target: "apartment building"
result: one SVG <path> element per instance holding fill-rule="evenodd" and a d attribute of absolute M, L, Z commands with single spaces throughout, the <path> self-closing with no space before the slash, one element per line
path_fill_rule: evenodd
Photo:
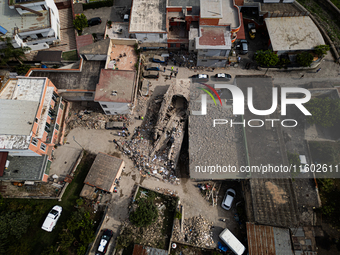
<path fill-rule="evenodd" d="M 49 45 L 60 42 L 60 23 L 58 10 L 53 0 L 36 1 L 36 0 L 5 0 L 0 2 L 0 36 L 12 38 L 12 45 L 16 48 L 27 46 L 34 50 L 40 50 L 49 48 Z"/>
<path fill-rule="evenodd" d="M 7 155 L 6 165 L 0 165 L 0 179 L 21 180 L 28 180 L 32 179 L 37 180 L 47 180 L 48 174 L 45 170 L 52 158 L 54 148 L 63 140 L 64 120 L 66 104 L 58 94 L 56 88 L 51 81 L 47 78 L 22 77 L 17 79 L 9 79 L 0 92 L 0 154 L 2 154 L 2 158 Z M 30 172 L 34 167 L 34 157 L 39 166 L 38 175 L 35 171 L 34 177 L 26 176 L 24 171 L 17 166 L 27 167 L 24 161 L 30 161 Z M 11 169 L 12 165 L 17 165 L 16 169 Z M 42 169 L 45 174 L 41 174 Z"/>

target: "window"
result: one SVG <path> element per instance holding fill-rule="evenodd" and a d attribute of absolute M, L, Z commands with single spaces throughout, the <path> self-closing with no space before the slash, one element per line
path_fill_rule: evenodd
<path fill-rule="evenodd" d="M 106 114 L 111 114 L 111 112 L 109 111 L 105 111 Z"/>
<path fill-rule="evenodd" d="M 60 107 L 60 109 L 63 110 L 64 106 L 61 102 Z"/>
<path fill-rule="evenodd" d="M 35 118 L 35 122 L 38 122 L 38 118 Z"/>
<path fill-rule="evenodd" d="M 107 105 L 103 104 L 102 105 L 103 108 L 108 108 Z"/>
<path fill-rule="evenodd" d="M 170 47 L 175 48 L 176 46 L 176 44 L 174 43 L 170 43 Z"/>
<path fill-rule="evenodd" d="M 46 145 L 42 143 L 41 144 L 40 148 L 42 151 L 46 151 Z"/>
<path fill-rule="evenodd" d="M 163 39 L 163 34 L 159 34 L 159 38 L 162 39 Z"/>
<path fill-rule="evenodd" d="M 50 132 L 50 124 L 48 123 L 46 123 L 45 127 L 45 131 L 48 132 Z"/>
<path fill-rule="evenodd" d="M 92 97 L 93 95 L 93 93 L 91 92 L 85 92 L 85 97 Z"/>
<path fill-rule="evenodd" d="M 39 141 L 35 138 L 32 138 L 32 139 L 31 143 L 35 146 L 37 146 L 38 142 Z"/>
<path fill-rule="evenodd" d="M 56 124 L 55 127 L 56 130 L 59 130 L 59 124 Z"/>

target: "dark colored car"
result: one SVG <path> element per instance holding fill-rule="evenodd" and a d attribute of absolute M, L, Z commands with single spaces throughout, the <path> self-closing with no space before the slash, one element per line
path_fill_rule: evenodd
<path fill-rule="evenodd" d="M 101 18 L 97 17 L 93 18 L 92 18 L 88 20 L 88 26 L 92 26 L 97 25 L 102 23 L 102 22 Z"/>
<path fill-rule="evenodd" d="M 230 80 L 232 78 L 231 75 L 224 73 L 219 73 L 214 76 L 216 78 L 214 79 L 223 80 Z"/>
<path fill-rule="evenodd" d="M 146 66 L 146 70 L 148 71 L 152 70 L 156 71 L 160 71 L 160 65 L 156 63 L 150 63 Z"/>
<path fill-rule="evenodd" d="M 143 73 L 143 77 L 148 78 L 158 78 L 159 76 L 159 72 L 157 71 L 144 71 Z"/>
<path fill-rule="evenodd" d="M 160 63 L 165 63 L 165 58 L 164 57 L 155 55 L 152 60 L 153 62 Z"/>
<path fill-rule="evenodd" d="M 248 44 L 246 40 L 241 40 L 240 42 L 241 46 L 241 50 L 240 54 L 244 54 L 243 55 L 248 53 Z"/>
<path fill-rule="evenodd" d="M 205 74 L 199 74 L 191 76 L 192 79 L 199 81 L 208 81 L 209 79 L 209 75 Z"/>
<path fill-rule="evenodd" d="M 97 255 L 101 255 L 106 254 L 109 243 L 113 235 L 113 231 L 108 229 L 106 229 L 101 237 L 99 244 L 99 245 L 95 254 Z"/>

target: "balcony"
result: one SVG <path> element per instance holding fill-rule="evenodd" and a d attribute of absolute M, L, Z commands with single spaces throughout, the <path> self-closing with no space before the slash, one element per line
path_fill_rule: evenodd
<path fill-rule="evenodd" d="M 52 141 L 56 126 L 58 125 L 56 122 L 59 111 L 61 111 L 60 106 L 61 100 L 63 98 L 55 94 L 53 94 L 52 98 L 55 102 L 55 106 L 54 109 L 50 108 L 49 111 L 49 116 L 51 117 L 51 121 L 48 125 L 48 123 L 46 123 L 45 130 L 48 134 L 46 139 L 46 143 L 51 143 Z M 58 131 L 60 127 L 58 127 L 58 130 L 55 131 L 59 132 Z"/>

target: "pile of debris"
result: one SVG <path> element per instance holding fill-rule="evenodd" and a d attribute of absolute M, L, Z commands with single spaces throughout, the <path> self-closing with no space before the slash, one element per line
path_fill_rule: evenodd
<path fill-rule="evenodd" d="M 197 58 L 197 54 L 193 53 L 178 51 L 180 52 L 170 52 L 170 55 L 168 60 L 172 62 L 175 66 L 177 65 L 181 67 L 186 67 L 191 68 L 196 66 Z"/>
<path fill-rule="evenodd" d="M 212 230 L 212 226 L 213 222 L 209 222 L 200 215 L 200 216 L 193 217 L 188 219 L 184 219 L 183 224 L 184 224 L 183 228 L 183 232 L 181 232 L 180 221 L 176 221 L 175 224 L 173 234 L 173 241 L 184 242 L 195 246 L 202 247 L 209 247 L 213 246 L 214 242 L 212 238 L 213 234 L 211 230 Z"/>
<path fill-rule="evenodd" d="M 219 191 L 221 187 L 222 182 L 205 182 L 201 183 L 198 183 L 197 186 L 200 190 L 203 197 L 204 196 L 206 200 L 207 200 L 212 203 L 212 206 L 216 206 L 217 204 L 218 197 Z"/>
<path fill-rule="evenodd" d="M 72 129 L 79 127 L 81 127 L 91 129 L 105 129 L 105 123 L 109 121 L 121 121 L 125 122 L 127 127 L 131 122 L 131 117 L 128 115 L 106 115 L 102 113 L 83 110 L 81 110 L 77 112 L 70 112 L 70 117 L 66 120 L 67 125 L 67 129 L 66 133 L 67 133 Z"/>

